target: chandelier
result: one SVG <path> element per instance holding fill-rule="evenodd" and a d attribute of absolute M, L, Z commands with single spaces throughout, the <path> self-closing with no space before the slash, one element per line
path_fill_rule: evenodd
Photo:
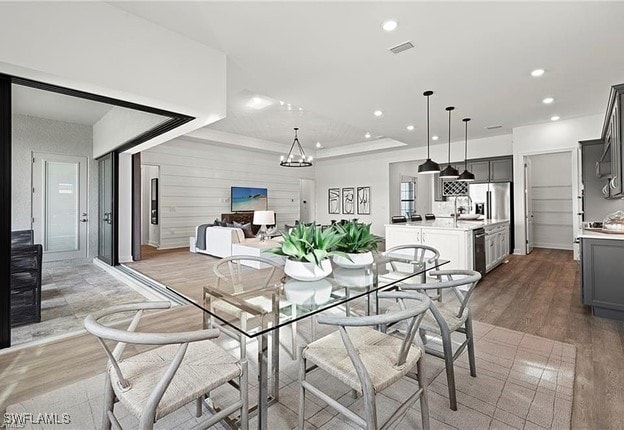
<path fill-rule="evenodd" d="M 298 128 L 296 127 L 294 128 L 295 136 L 289 152 L 287 156 L 280 156 L 280 166 L 287 167 L 308 167 L 312 166 L 312 156 L 306 156 L 305 152 L 302 146 L 299 141 L 298 136 Z"/>

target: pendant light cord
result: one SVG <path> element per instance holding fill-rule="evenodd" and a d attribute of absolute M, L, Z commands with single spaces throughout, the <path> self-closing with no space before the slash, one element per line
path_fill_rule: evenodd
<path fill-rule="evenodd" d="M 448 113 L 449 111 L 448 124 L 448 163 L 450 166 L 450 162 L 451 156 L 450 158 L 451 150 L 451 119 L 452 109 L 449 108 Z"/>
<path fill-rule="evenodd" d="M 427 159 L 430 159 L 430 138 L 429 119 L 429 100 L 430 96 L 428 94 L 427 97 L 427 147 L 428 151 L 427 154 Z"/>
<path fill-rule="evenodd" d="M 467 170 L 467 133 L 468 121 L 464 121 L 465 123 L 465 170 Z"/>

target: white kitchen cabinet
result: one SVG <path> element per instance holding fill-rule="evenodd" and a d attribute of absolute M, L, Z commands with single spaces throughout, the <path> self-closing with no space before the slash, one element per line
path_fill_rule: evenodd
<path fill-rule="evenodd" d="M 473 248 L 472 231 L 447 229 L 425 228 L 402 225 L 388 225 L 386 228 L 386 249 L 401 245 L 414 244 L 431 246 L 439 251 L 441 259 L 448 260 L 450 262 L 442 267 L 445 269 L 468 269 L 472 270 L 473 264 Z"/>
<path fill-rule="evenodd" d="M 497 225 L 486 229 L 485 246 L 486 244 L 486 273 L 505 261 L 509 254 L 509 224 L 505 224 Z"/>

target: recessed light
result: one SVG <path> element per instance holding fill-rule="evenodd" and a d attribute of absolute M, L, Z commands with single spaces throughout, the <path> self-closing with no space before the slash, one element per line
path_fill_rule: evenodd
<path fill-rule="evenodd" d="M 545 72 L 545 70 L 543 69 L 536 69 L 531 72 L 531 76 L 535 77 L 539 77 L 543 75 Z"/>
<path fill-rule="evenodd" d="M 551 117 L 551 121 L 557 121 L 561 118 L 559 116 L 555 115 Z"/>
<path fill-rule="evenodd" d="M 408 129 L 406 130 L 413 131 L 415 127 L 413 125 L 409 125 L 406 127 Z"/>
<path fill-rule="evenodd" d="M 303 111 L 303 108 L 301 107 L 298 108 L 299 111 Z"/>
<path fill-rule="evenodd" d="M 283 106 L 284 105 L 284 101 L 279 101 L 280 105 Z"/>
<path fill-rule="evenodd" d="M 376 110 L 375 112 L 374 110 L 374 115 L 377 117 L 379 117 L 383 115 L 383 112 L 380 110 Z"/>
<path fill-rule="evenodd" d="M 548 98 L 545 98 L 541 101 L 545 104 L 550 104 L 554 102 L 554 98 L 550 97 L 546 97 Z"/>
<path fill-rule="evenodd" d="M 260 110 L 265 108 L 273 104 L 271 100 L 256 96 L 257 97 L 252 97 L 247 103 L 247 107 L 251 108 L 252 109 Z"/>
<path fill-rule="evenodd" d="M 436 141 L 440 138 L 436 135 L 434 135 L 433 137 L 432 135 L 432 140 Z"/>
<path fill-rule="evenodd" d="M 382 23 L 382 29 L 387 32 L 391 32 L 395 30 L 398 26 L 398 22 L 394 20 L 387 20 Z"/>
<path fill-rule="evenodd" d="M 322 147 L 321 143 L 317 141 L 316 144 L 316 148 L 320 148 Z"/>
<path fill-rule="evenodd" d="M 365 135 L 365 138 L 369 139 L 371 136 L 371 135 L 368 131 Z"/>

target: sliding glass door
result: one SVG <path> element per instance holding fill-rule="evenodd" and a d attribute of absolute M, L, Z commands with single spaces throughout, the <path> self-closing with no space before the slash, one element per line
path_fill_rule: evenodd
<path fill-rule="evenodd" d="M 11 200 L 11 154 L 12 150 L 11 133 L 11 118 L 12 114 L 11 91 L 11 82 L 10 77 L 0 74 L 0 202 L 0 257 L 0 349 L 10 346 L 11 335 L 10 296 L 10 265 L 11 243 L 11 213 L 12 209 Z"/>

